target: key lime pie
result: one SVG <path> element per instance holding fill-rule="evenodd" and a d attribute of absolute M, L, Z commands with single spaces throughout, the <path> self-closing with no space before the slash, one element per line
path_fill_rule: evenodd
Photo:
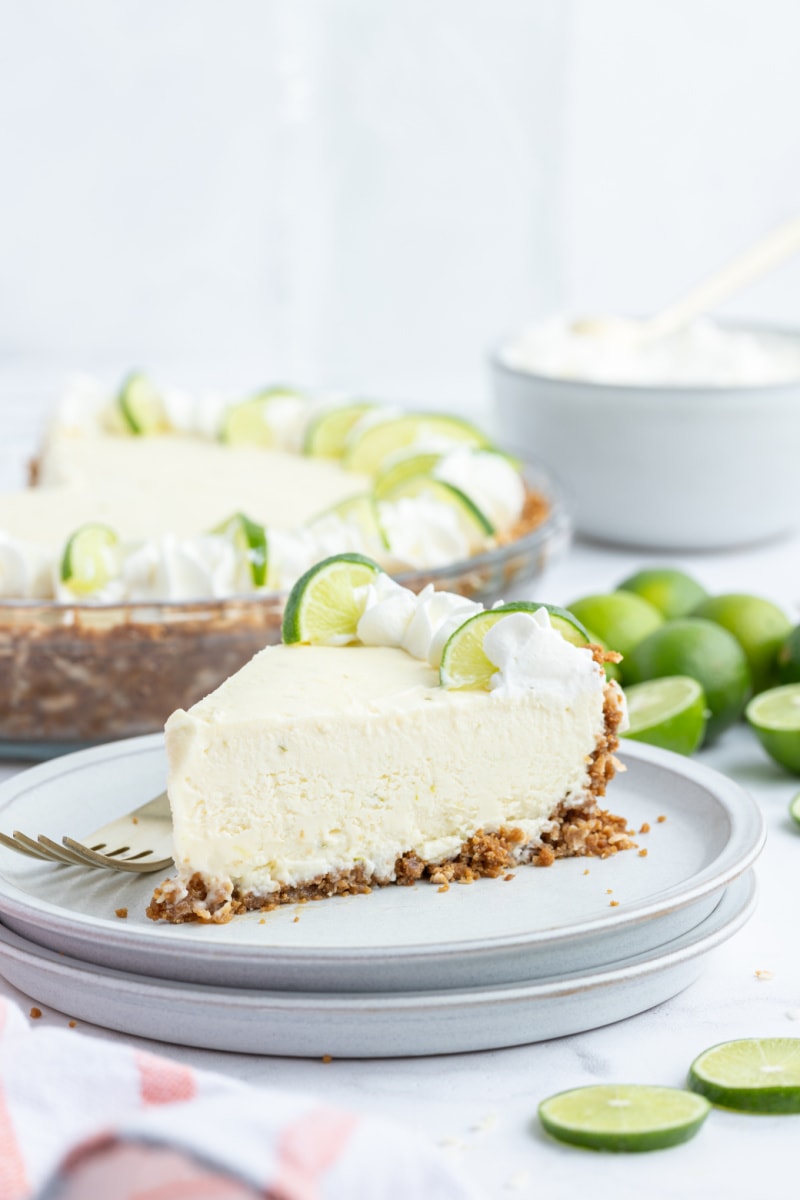
<path fill-rule="evenodd" d="M 550 553 L 562 545 L 569 528 L 548 480 L 535 481 L 469 422 L 449 415 L 401 412 L 361 400 L 306 395 L 287 388 L 271 388 L 245 400 L 201 399 L 158 389 L 143 374 L 133 374 L 115 395 L 85 380 L 70 389 L 45 434 L 28 489 L 0 495 L 0 748 L 42 753 L 162 729 L 168 714 L 207 695 L 265 645 L 277 641 L 287 591 L 311 565 L 334 553 L 365 553 L 418 590 L 429 580 L 484 598 L 540 570 Z"/>
<path fill-rule="evenodd" d="M 418 595 L 395 582 L 377 563 L 358 555 L 342 555 L 318 563 L 296 583 L 285 609 L 282 644 L 268 647 L 202 701 L 172 715 L 165 726 L 177 877 L 157 888 L 147 914 L 155 920 L 225 922 L 239 912 L 429 879 L 440 886 L 504 873 L 522 863 L 548 865 L 561 856 L 612 854 L 631 845 L 625 821 L 597 806 L 617 766 L 613 753 L 626 720 L 622 691 L 605 674 L 604 661 L 617 658 L 590 644 L 585 630 L 571 614 L 548 606 L 521 603 L 486 609 L 460 596 L 427 588 Z"/>

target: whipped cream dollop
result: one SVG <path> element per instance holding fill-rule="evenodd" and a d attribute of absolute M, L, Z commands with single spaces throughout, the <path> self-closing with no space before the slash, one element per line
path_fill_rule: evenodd
<path fill-rule="evenodd" d="M 490 690 L 509 695 L 529 691 L 532 687 L 562 694 L 566 700 L 580 692 L 592 677 L 599 678 L 605 674 L 596 662 L 590 649 L 575 646 L 565 640 L 552 626 L 547 609 L 543 607 L 531 613 L 525 612 L 511 613 L 500 620 L 488 630 L 483 643 L 484 654 L 497 669 L 490 682 Z"/>
<path fill-rule="evenodd" d="M 433 667 L 439 667 L 444 646 L 452 633 L 471 616 L 482 610 L 482 606 L 459 595 L 436 590 L 430 584 L 418 594 L 400 585 L 385 573 L 379 573 L 373 582 L 356 591 L 364 607 L 357 628 L 357 638 L 363 645 L 402 648 L 415 658 L 428 662 Z"/>
<path fill-rule="evenodd" d="M 448 452 L 433 469 L 434 476 L 457 487 L 467 495 L 498 529 L 507 528 L 520 518 L 525 498 L 525 487 L 519 471 L 508 458 L 498 452 L 459 448 Z"/>
<path fill-rule="evenodd" d="M 623 325 L 615 327 L 613 320 L 602 332 L 578 332 L 568 318 L 556 317 L 528 328 L 500 350 L 500 361 L 515 369 L 549 377 L 609 384 L 656 386 L 753 386 L 786 383 L 800 380 L 800 340 L 776 333 L 723 327 L 709 320 L 699 320 L 672 336 L 636 343 L 626 334 Z"/>

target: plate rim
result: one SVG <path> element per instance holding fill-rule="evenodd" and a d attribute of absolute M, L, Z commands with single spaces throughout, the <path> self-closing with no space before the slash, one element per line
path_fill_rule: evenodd
<path fill-rule="evenodd" d="M 660 891 L 661 899 L 645 902 L 629 910 L 605 914 L 570 926 L 452 942 L 410 944 L 400 947 L 246 947 L 238 950 L 263 961 L 288 966 L 312 960 L 319 963 L 375 962 L 473 956 L 533 947 L 553 941 L 566 942 L 602 935 L 608 930 L 622 930 L 695 903 L 725 888 L 754 864 L 766 841 L 766 819 L 755 799 L 742 785 L 708 765 L 637 741 L 627 740 L 617 753 L 698 784 L 713 797 L 728 815 L 732 834 L 714 861 L 692 877 L 697 882 Z M 31 916 L 46 917 L 49 929 L 73 937 L 114 931 L 115 938 L 133 951 L 146 952 L 155 945 L 152 931 L 120 926 L 109 918 L 74 912 L 29 894 L 6 879 L 0 865 L 0 923 L 6 915 L 29 921 Z M 88 766 L 135 754 L 164 753 L 163 734 L 149 734 L 94 746 L 25 769 L 0 784 L 0 821 L 6 808 L 27 791 L 60 776 L 82 771 Z M 158 932 L 157 941 L 163 952 L 171 946 L 189 948 L 196 959 L 217 958 L 221 949 L 235 949 L 222 943 L 190 942 L 180 934 L 183 926 L 171 926 Z M 745 843 L 734 853 L 730 846 L 738 846 L 734 833 Z M 750 826 L 737 828 L 747 815 Z M 717 864 L 728 856 L 723 868 Z"/>
<path fill-rule="evenodd" d="M 387 1015 L 400 1010 L 417 1012 L 445 1010 L 454 1006 L 478 1007 L 546 998 L 553 999 L 579 991 L 637 980 L 706 955 L 733 936 L 750 920 L 760 895 L 755 874 L 751 869 L 727 888 L 709 916 L 695 927 L 665 945 L 655 947 L 641 955 L 566 975 L 468 988 L 442 988 L 404 992 L 298 992 L 194 983 L 127 971 L 87 962 L 30 941 L 0 923 L 0 965 L 6 954 L 38 965 L 45 960 L 49 973 L 77 978 L 104 976 L 119 995 L 140 996 L 143 988 L 155 998 L 166 989 L 170 999 L 197 1004 L 210 1002 L 255 1013 L 267 1002 L 272 1012 L 278 1004 L 291 1011 L 325 1009 L 327 1014 L 355 1014 L 367 1009 Z"/>

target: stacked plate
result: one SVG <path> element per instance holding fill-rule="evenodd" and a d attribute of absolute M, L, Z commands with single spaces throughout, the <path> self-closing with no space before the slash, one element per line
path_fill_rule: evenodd
<path fill-rule="evenodd" d="M 572 1034 L 631 1016 L 676 994 L 698 977 L 710 952 L 745 923 L 756 901 L 752 866 L 764 842 L 764 822 L 755 801 L 739 786 L 699 763 L 627 741 L 623 757 L 628 770 L 612 784 L 612 808 L 626 815 L 639 847 L 611 858 L 562 860 L 549 869 L 521 868 L 505 879 L 484 880 L 444 892 L 426 884 L 245 915 L 224 926 L 157 926 L 144 913 L 156 878 L 43 863 L 0 848 L 0 974 L 38 1001 L 77 1018 L 130 1034 L 202 1048 L 297 1056 L 382 1057 L 460 1052 L 503 1047 Z M 90 830 L 136 807 L 164 788 L 165 759 L 160 735 L 87 750 L 29 770 L 0 787 L 0 830 L 81 838 Z"/>

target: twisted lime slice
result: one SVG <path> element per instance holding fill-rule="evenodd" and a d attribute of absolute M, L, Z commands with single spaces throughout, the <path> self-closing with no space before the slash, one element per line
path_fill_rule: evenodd
<path fill-rule="evenodd" d="M 296 582 L 288 597 L 282 624 L 282 641 L 288 644 L 301 643 L 339 645 L 355 640 L 363 606 L 356 590 L 372 582 L 383 570 L 375 561 L 358 554 L 344 554 L 330 557 L 314 565 Z"/>
<path fill-rule="evenodd" d="M 253 584 L 256 588 L 266 586 L 268 563 L 268 541 L 264 526 L 250 519 L 243 512 L 238 512 L 213 530 L 213 532 L 231 539 L 237 551 L 249 562 Z"/>
<path fill-rule="evenodd" d="M 690 756 L 702 744 L 707 722 L 707 701 L 701 685 L 695 680 L 686 676 L 669 676 L 630 686 L 625 692 L 631 728 L 623 736 Z"/>
<path fill-rule="evenodd" d="M 134 435 L 147 436 L 168 432 L 171 428 L 163 399 L 153 383 L 143 373 L 135 372 L 127 376 L 120 389 L 117 399 L 118 408 L 125 428 Z"/>
<path fill-rule="evenodd" d="M 391 461 L 376 477 L 374 485 L 375 497 L 380 500 L 391 497 L 392 492 L 405 485 L 408 481 L 420 476 L 429 476 L 444 454 L 440 452 L 417 453 L 404 452 L 401 456 Z"/>
<path fill-rule="evenodd" d="M 484 447 L 490 446 L 489 439 L 469 422 L 455 416 L 431 413 L 411 413 L 368 424 L 365 428 L 355 427 L 345 449 L 345 463 L 349 469 L 371 475 L 377 474 L 386 464 L 390 456 L 413 446 L 424 452 L 457 445 Z"/>
<path fill-rule="evenodd" d="M 386 534 L 381 524 L 376 500 L 372 493 L 363 493 L 345 499 L 331 506 L 309 522 L 308 527 L 313 533 L 316 526 L 330 516 L 336 517 L 359 530 L 363 537 L 365 546 L 387 549 L 389 544 Z"/>
<path fill-rule="evenodd" d="M 445 644 L 440 665 L 440 684 L 447 689 L 488 689 L 492 677 L 498 670 L 484 652 L 484 639 L 491 628 L 500 620 L 513 613 L 533 613 L 544 607 L 549 612 L 551 624 L 570 643 L 577 646 L 588 644 L 588 635 L 579 621 L 569 612 L 554 606 L 529 602 L 516 602 L 476 614 L 455 630 Z"/>
<path fill-rule="evenodd" d="M 76 595 L 89 595 L 99 590 L 115 578 L 119 570 L 119 546 L 117 534 L 109 527 L 98 524 L 86 524 L 77 530 L 67 542 L 60 565 L 60 579 Z"/>
<path fill-rule="evenodd" d="M 324 412 L 311 422 L 306 432 L 303 449 L 306 454 L 321 457 L 340 458 L 344 453 L 346 441 L 353 428 L 364 415 L 377 406 L 372 402 L 364 401 L 334 407 Z"/>
<path fill-rule="evenodd" d="M 736 1040 L 719 1044 L 703 1052 L 690 1066 L 689 1086 L 717 1106 L 746 1112 L 779 1114 L 800 1113 L 800 1038 L 773 1037 L 769 1038 Z"/>
<path fill-rule="evenodd" d="M 676 1088 L 639 1085 L 596 1085 L 574 1089 L 551 1096 L 539 1105 L 538 1115 L 544 1129 L 555 1138 L 574 1145 L 602 1151 L 619 1152 L 642 1152 L 666 1148 L 687 1141 L 697 1133 L 711 1109 L 709 1102 L 699 1095 Z"/>
<path fill-rule="evenodd" d="M 302 392 L 286 387 L 275 387 L 264 390 L 252 397 L 231 406 L 224 415 L 220 432 L 221 441 L 234 445 L 251 445 L 269 447 L 276 445 L 276 437 L 269 421 L 269 408 L 272 403 L 289 398 L 302 401 L 306 399 Z"/>

